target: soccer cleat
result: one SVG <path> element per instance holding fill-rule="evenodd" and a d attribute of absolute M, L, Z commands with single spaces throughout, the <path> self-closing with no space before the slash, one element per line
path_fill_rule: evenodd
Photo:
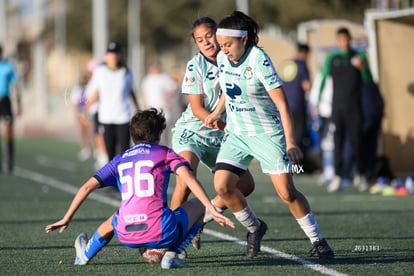
<path fill-rule="evenodd" d="M 164 254 L 166 253 L 168 249 L 166 248 L 153 249 L 147 248 L 143 248 L 145 249 L 140 249 L 140 252 L 143 258 L 143 260 L 149 263 L 153 264 L 160 263 L 162 259 Z"/>
<path fill-rule="evenodd" d="M 323 240 L 318 241 L 313 244 L 313 247 L 310 252 L 311 252 L 311 256 L 315 255 L 315 253 L 317 253 L 319 257 L 320 260 L 327 260 L 334 259 L 334 253 L 333 251 L 325 239 L 321 239 Z"/>
<path fill-rule="evenodd" d="M 363 192 L 367 191 L 369 188 L 368 182 L 367 181 L 365 177 L 361 177 L 361 180 L 358 186 L 357 187 L 358 191 Z"/>
<path fill-rule="evenodd" d="M 188 267 L 188 264 L 178 258 L 177 253 L 176 253 L 172 251 L 167 251 L 161 261 L 161 267 L 164 269 L 177 268 L 181 268 Z"/>
<path fill-rule="evenodd" d="M 201 235 L 203 231 L 204 223 L 201 228 L 198 231 L 195 237 L 193 238 L 192 243 L 193 247 L 197 250 L 199 250 L 201 247 Z"/>
<path fill-rule="evenodd" d="M 268 228 L 267 224 L 263 221 L 259 219 L 260 225 L 259 229 L 255 232 L 253 233 L 247 232 L 247 237 L 246 256 L 251 257 L 255 257 L 260 250 L 261 242 L 262 239 L 266 232 Z"/>
<path fill-rule="evenodd" d="M 341 177 L 337 176 L 335 176 L 333 180 L 330 183 L 327 188 L 327 191 L 330 192 L 335 192 L 340 190 L 341 188 Z"/>
<path fill-rule="evenodd" d="M 88 238 L 86 234 L 85 233 L 81 233 L 76 237 L 74 245 L 76 253 L 75 261 L 74 264 L 77 265 L 85 265 L 87 264 L 89 260 L 85 255 L 85 253 L 84 253 L 88 242 Z"/>
<path fill-rule="evenodd" d="M 81 150 L 78 154 L 78 158 L 80 161 L 84 161 L 88 160 L 91 156 L 91 150 L 88 148 L 83 148 L 85 149 L 81 149 Z"/>

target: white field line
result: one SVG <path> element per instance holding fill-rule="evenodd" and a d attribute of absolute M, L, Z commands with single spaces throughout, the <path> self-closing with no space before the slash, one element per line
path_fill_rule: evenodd
<path fill-rule="evenodd" d="M 294 255 L 288 254 L 284 252 L 265 246 L 261 245 L 261 252 L 265 252 L 281 258 L 286 259 L 298 263 L 311 269 L 319 272 L 323 274 L 329 275 L 342 276 L 347 275 L 319 264 L 317 264 L 308 260 L 300 258 Z M 229 241 L 245 246 L 247 242 L 226 234 L 208 229 L 204 228 L 203 230 L 203 234 L 207 234 L 223 240 Z"/>
<path fill-rule="evenodd" d="M 58 169 L 64 170 L 70 172 L 75 172 L 77 168 L 76 164 L 73 162 L 68 161 L 64 160 L 52 159 L 43 155 L 38 155 L 36 158 L 36 163 L 43 166 Z"/>
<path fill-rule="evenodd" d="M 70 184 L 39 173 L 18 167 L 15 167 L 15 175 L 28 180 L 34 181 L 40 184 L 46 185 L 71 194 L 75 194 L 79 188 Z M 260 250 L 278 257 L 292 261 L 316 271 L 317 271 L 323 274 L 335 276 L 343 276 L 348 275 L 315 263 L 281 251 L 262 245 Z M 204 228 L 203 233 L 220 239 L 230 241 L 245 246 L 246 242 L 235 237 L 219 232 Z M 119 206 L 119 200 L 114 200 L 106 196 L 91 193 L 89 197 L 90 198 L 102 203 L 117 207 Z"/>

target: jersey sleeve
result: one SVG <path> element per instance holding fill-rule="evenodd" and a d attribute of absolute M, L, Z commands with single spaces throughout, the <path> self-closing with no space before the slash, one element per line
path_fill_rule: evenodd
<path fill-rule="evenodd" d="M 180 156 L 175 152 L 171 149 L 168 149 L 166 160 L 168 168 L 175 173 L 178 168 L 182 166 L 186 166 L 187 168 L 191 170 L 191 167 L 189 163 L 184 158 Z"/>
<path fill-rule="evenodd" d="M 127 72 L 126 73 L 125 81 L 126 83 L 126 87 L 127 87 L 129 91 L 133 91 L 135 87 L 134 84 L 133 75 L 132 70 L 131 70 L 127 68 L 126 67 Z"/>
<path fill-rule="evenodd" d="M 98 76 L 99 72 L 96 72 L 100 69 L 99 68 L 98 66 L 93 72 L 90 80 L 87 85 L 86 90 L 86 96 L 88 97 L 92 96 L 92 95 L 95 91 L 99 91 L 98 80 Z"/>
<path fill-rule="evenodd" d="M 310 76 L 308 68 L 305 63 L 300 63 L 299 78 L 301 82 L 305 81 L 309 81 L 310 80 Z"/>
<path fill-rule="evenodd" d="M 360 51 L 358 54 L 360 57 L 364 65 L 364 70 L 361 71 L 361 76 L 365 84 L 366 83 L 371 83 L 373 82 L 373 78 L 370 70 L 368 60 L 366 55 L 365 52 Z"/>
<path fill-rule="evenodd" d="M 117 177 L 117 167 L 115 162 L 114 159 L 113 159 L 103 167 L 99 170 L 98 170 L 94 176 L 99 182 L 100 183 L 100 187 L 104 187 L 111 186 L 117 187 L 118 178 Z"/>
<path fill-rule="evenodd" d="M 320 101 L 322 93 L 324 90 L 325 83 L 327 78 L 330 74 L 331 70 L 331 61 L 334 55 L 334 53 L 329 53 L 325 58 L 323 67 L 321 80 L 319 90 L 319 94 L 317 98 L 317 104 Z"/>
<path fill-rule="evenodd" d="M 202 86 L 199 84 L 203 83 L 202 74 L 201 69 L 195 58 L 194 58 L 188 62 L 187 65 L 185 74 L 182 85 L 182 93 L 185 94 L 202 94 Z"/>
<path fill-rule="evenodd" d="M 271 60 L 267 54 L 264 53 L 258 57 L 257 62 L 257 66 L 256 64 L 258 78 L 264 86 L 267 92 L 268 91 L 280 87 L 283 83 L 278 74 Z"/>

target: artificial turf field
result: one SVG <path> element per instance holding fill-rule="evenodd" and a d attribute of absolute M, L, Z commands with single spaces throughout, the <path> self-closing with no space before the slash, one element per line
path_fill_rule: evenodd
<path fill-rule="evenodd" d="M 117 199 L 103 189 L 96 192 L 99 196 L 87 200 L 75 216 L 69 228 L 62 235 L 56 231 L 48 234 L 44 233 L 44 226 L 55 221 L 63 216 L 77 188 L 94 173 L 92 161 L 78 162 L 76 157 L 79 147 L 73 142 L 50 139 L 17 139 L 16 150 L 16 169 L 14 175 L 0 174 L 0 275 L 175 275 L 321 275 L 414 275 L 414 195 L 403 197 L 387 197 L 358 192 L 351 187 L 337 193 L 329 194 L 324 187 L 317 185 L 317 176 L 297 175 L 295 181 L 297 188 L 305 194 L 309 201 L 323 233 L 336 253 L 336 260 L 328 262 L 319 262 L 316 256 L 309 256 L 310 244 L 285 206 L 276 195 L 268 178 L 260 173 L 258 166 L 254 163 L 251 168 L 256 182 L 256 189 L 248 199 L 258 216 L 267 222 L 269 229 L 262 241 L 262 252 L 255 258 L 244 257 L 246 230 L 236 222 L 236 229 L 222 228 L 213 222 L 207 225 L 202 240 L 202 248 L 198 252 L 190 246 L 187 251 L 190 268 L 162 270 L 160 266 L 144 263 L 137 250 L 124 247 L 115 238 L 86 266 L 74 266 L 74 253 L 73 242 L 78 233 L 85 232 L 90 236 L 101 222 L 116 210 Z M 202 167 L 198 176 L 209 193 L 213 196 L 212 176 Z M 168 193 L 173 189 L 174 176 Z M 229 217 L 233 218 L 230 212 L 225 212 Z"/>

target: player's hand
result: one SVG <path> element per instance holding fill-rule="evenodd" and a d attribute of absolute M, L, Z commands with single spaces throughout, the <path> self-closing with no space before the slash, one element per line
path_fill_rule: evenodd
<path fill-rule="evenodd" d="M 210 114 L 206 117 L 204 121 L 204 125 L 209 128 L 214 128 L 215 126 L 215 122 L 217 127 L 217 123 L 216 122 L 220 119 L 219 116 L 213 113 L 212 113 Z"/>
<path fill-rule="evenodd" d="M 303 158 L 303 154 L 301 150 L 296 146 L 292 146 L 294 147 L 290 147 L 287 149 L 287 153 L 289 158 L 293 163 L 293 164 L 297 164 L 301 162 Z"/>
<path fill-rule="evenodd" d="M 60 234 L 61 233 L 64 232 L 69 225 L 69 221 L 65 219 L 62 219 L 52 224 L 46 226 L 45 229 L 46 233 L 48 233 L 57 229 L 59 229 Z"/>
<path fill-rule="evenodd" d="M 226 125 L 226 123 L 221 120 L 218 120 L 214 122 L 214 128 L 218 129 L 222 131 L 224 131 L 224 129 Z"/>
<path fill-rule="evenodd" d="M 214 209 L 212 210 L 210 210 L 212 214 L 213 218 L 217 223 L 223 227 L 228 226 L 232 228 L 235 228 L 235 226 L 234 222 L 230 220 L 230 219 L 223 215 L 219 213 Z"/>

